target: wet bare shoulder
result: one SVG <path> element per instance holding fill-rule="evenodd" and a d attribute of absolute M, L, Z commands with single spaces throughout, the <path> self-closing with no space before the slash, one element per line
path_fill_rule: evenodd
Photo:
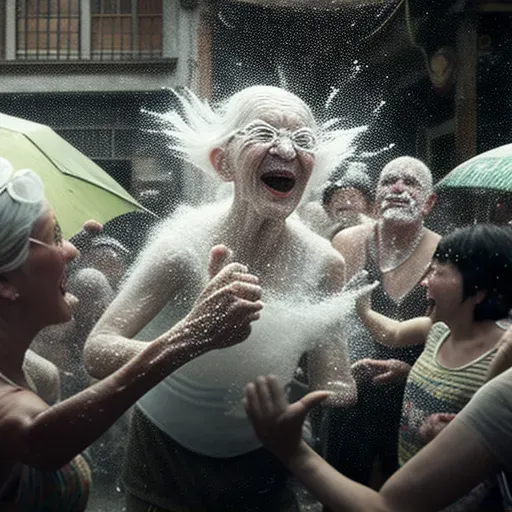
<path fill-rule="evenodd" d="M 333 247 L 343 256 L 346 264 L 346 277 L 350 278 L 365 266 L 365 250 L 366 242 L 374 227 L 374 223 L 368 223 L 348 228 L 342 231 L 336 235 L 332 242 Z"/>
<path fill-rule="evenodd" d="M 333 248 L 330 242 L 326 239 L 313 232 L 305 226 L 294 226 L 292 229 L 295 247 L 300 246 L 302 249 L 302 253 L 306 252 L 309 256 L 306 260 L 311 262 L 311 266 L 316 266 L 318 274 L 320 277 L 320 288 L 322 292 L 335 292 L 340 290 L 343 286 L 345 274 L 345 262 L 343 256 Z"/>

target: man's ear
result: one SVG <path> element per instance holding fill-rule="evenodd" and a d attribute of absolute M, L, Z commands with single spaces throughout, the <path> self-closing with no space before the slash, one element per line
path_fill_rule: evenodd
<path fill-rule="evenodd" d="M 426 216 L 431 211 L 435 204 L 437 200 L 437 194 L 433 193 L 431 193 L 428 197 L 426 201 L 425 205 L 423 209 L 423 215 Z"/>
<path fill-rule="evenodd" d="M 0 299 L 4 299 L 11 302 L 17 300 L 19 297 L 19 293 L 16 287 L 9 283 L 4 277 L 0 277 Z"/>
<path fill-rule="evenodd" d="M 230 182 L 233 180 L 231 172 L 228 167 L 225 152 L 225 150 L 221 148 L 214 148 L 210 153 L 209 157 L 212 165 L 215 169 L 219 176 L 223 181 Z"/>

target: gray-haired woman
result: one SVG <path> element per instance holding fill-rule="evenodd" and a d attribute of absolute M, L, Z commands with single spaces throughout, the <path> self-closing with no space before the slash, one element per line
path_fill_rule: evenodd
<path fill-rule="evenodd" d="M 36 334 L 46 326 L 67 321 L 71 318 L 71 310 L 66 298 L 65 267 L 77 254 L 75 247 L 63 239 L 53 211 L 45 200 L 42 182 L 36 173 L 30 170 L 15 171 L 7 160 L 0 158 L 0 502 L 2 510 L 79 512 L 85 509 L 91 478 L 90 470 L 79 454 L 100 435 L 140 397 L 172 371 L 203 352 L 238 342 L 247 336 L 251 321 L 258 317 L 261 306 L 256 278 L 246 273 L 241 265 L 233 264 L 222 269 L 200 296 L 191 312 L 182 323 L 164 334 L 111 376 L 80 393 L 53 406 L 49 406 L 31 388 L 22 366 L 27 350 Z M 225 248 L 218 247 L 212 253 L 212 267 L 225 256 Z M 214 310 L 220 319 L 210 318 Z"/>
<path fill-rule="evenodd" d="M 286 470 L 258 442 L 244 413 L 242 403 L 244 385 L 263 370 L 277 372 L 285 382 L 290 381 L 302 354 L 311 349 L 311 385 L 332 391 L 330 405 L 338 405 L 355 401 L 355 387 L 348 367 L 342 335 L 340 305 L 328 302 L 344 285 L 344 262 L 328 241 L 316 235 L 291 215 L 313 182 L 321 183 L 346 152 L 354 134 L 318 126 L 308 106 L 295 95 L 277 87 L 255 86 L 240 91 L 214 110 L 191 94 L 182 98 L 185 120 L 176 113 L 169 114 L 170 134 L 176 141 L 175 147 L 192 164 L 235 186 L 232 200 L 208 205 L 171 218 L 162 225 L 119 294 L 91 334 L 85 349 L 89 372 L 99 377 L 105 376 L 146 345 L 139 340 L 151 340 L 184 316 L 205 279 L 203 268 L 210 247 L 221 242 L 260 279 L 266 305 L 248 340 L 236 347 L 202 356 L 165 380 L 138 402 L 134 412 L 124 476 L 129 496 L 128 510 L 191 510 L 254 511 L 295 510 L 295 502 L 286 487 Z"/>

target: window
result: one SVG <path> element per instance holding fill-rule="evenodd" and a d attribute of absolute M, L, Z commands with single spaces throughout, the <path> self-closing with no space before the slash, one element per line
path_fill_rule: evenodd
<path fill-rule="evenodd" d="M 17 58 L 34 60 L 43 59 L 54 59 L 61 60 L 78 59 L 80 54 L 80 46 L 79 35 L 80 21 L 79 0 L 19 0 L 17 4 L 17 30 L 16 34 L 17 44 Z"/>
<path fill-rule="evenodd" d="M 16 0 L 16 59 L 35 60 L 130 60 L 162 58 L 163 8 L 163 0 L 50 0 Z M 0 59 L 5 58 L 3 30 L 5 32 L 5 0 L 0 0 Z M 85 19 L 81 19 L 81 13 L 87 13 Z"/>
<path fill-rule="evenodd" d="M 91 58 L 97 60 L 115 60 L 139 58 L 162 58 L 162 0 L 92 0 L 91 7 Z"/>

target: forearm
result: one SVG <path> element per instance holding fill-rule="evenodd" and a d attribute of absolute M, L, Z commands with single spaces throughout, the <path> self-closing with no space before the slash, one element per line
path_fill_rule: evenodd
<path fill-rule="evenodd" d="M 385 501 L 378 493 L 371 489 L 348 479 L 338 472 L 308 446 L 303 441 L 297 455 L 288 461 L 283 461 L 288 468 L 320 502 L 334 512 L 359 512 L 363 510 L 367 512 L 391 512 L 391 509 L 386 506 Z"/>
<path fill-rule="evenodd" d="M 149 347 L 149 342 L 131 339 L 118 335 L 109 333 L 93 332 L 86 342 L 84 349 L 84 362 L 87 372 L 96 379 L 104 379 L 118 370 Z"/>
<path fill-rule="evenodd" d="M 512 367 L 512 331 L 510 328 L 504 336 L 503 341 L 495 357 L 490 366 L 487 377 L 487 381 L 504 372 L 506 370 Z"/>
<path fill-rule="evenodd" d="M 335 400 L 330 398 L 324 402 L 324 405 L 348 406 L 357 403 L 357 389 L 355 381 L 352 376 L 349 365 L 348 356 L 343 344 L 340 340 L 338 343 L 324 345 L 313 350 L 308 355 L 308 378 L 311 390 L 319 390 L 332 391 L 336 396 Z"/>
<path fill-rule="evenodd" d="M 377 342 L 389 346 L 396 346 L 398 343 L 398 333 L 400 325 L 400 322 L 387 317 L 370 309 L 365 310 L 360 312 L 360 317 L 364 324 L 372 334 Z"/>
<path fill-rule="evenodd" d="M 207 350 L 204 343 L 193 343 L 190 331 L 183 328 L 173 335 L 172 339 L 160 339 L 150 344 L 145 344 L 145 349 L 119 370 L 110 376 L 71 398 L 38 414 L 31 422 L 26 431 L 26 462 L 35 466 L 56 468 L 61 466 L 82 451 L 102 434 L 131 406 L 141 397 L 168 375 L 181 366 Z"/>

